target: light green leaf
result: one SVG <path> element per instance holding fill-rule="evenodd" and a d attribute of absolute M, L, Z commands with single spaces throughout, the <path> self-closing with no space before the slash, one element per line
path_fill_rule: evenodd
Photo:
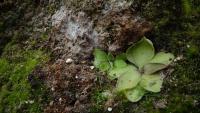
<path fill-rule="evenodd" d="M 133 88 L 138 84 L 141 79 L 141 75 L 134 66 L 130 65 L 128 66 L 127 66 L 125 70 L 127 71 L 125 72 L 123 72 L 118 79 L 116 88 L 119 92 L 124 90 Z"/>
<path fill-rule="evenodd" d="M 110 63 L 107 61 L 103 62 L 101 62 L 98 67 L 100 69 L 98 70 L 104 71 L 108 71 L 110 68 Z"/>
<path fill-rule="evenodd" d="M 99 49 L 94 49 L 93 56 L 94 54 L 94 66 L 97 68 L 99 68 L 99 65 L 103 62 L 107 61 L 107 54 L 103 51 Z"/>
<path fill-rule="evenodd" d="M 116 59 L 114 62 L 114 64 L 113 69 L 112 67 L 108 73 L 108 77 L 112 80 L 119 77 L 119 76 L 128 71 L 129 67 L 128 69 L 127 66 L 126 62 L 120 59 Z"/>
<path fill-rule="evenodd" d="M 158 52 L 160 53 L 157 53 L 154 57 L 150 62 L 150 63 L 145 65 L 144 68 L 144 73 L 147 74 L 151 74 L 156 72 L 165 68 L 171 63 L 174 58 L 174 55 L 170 53 Z"/>
<path fill-rule="evenodd" d="M 148 63 L 150 64 L 146 64 L 143 69 L 144 69 L 144 74 L 152 74 L 167 67 L 169 65 L 166 65 L 158 63 Z"/>
<path fill-rule="evenodd" d="M 133 102 L 137 102 L 138 101 L 142 98 L 145 93 L 145 91 L 141 86 L 137 85 L 135 88 L 127 90 L 126 92 L 125 90 L 125 95 L 129 101 Z"/>
<path fill-rule="evenodd" d="M 163 79 L 158 72 L 157 74 L 149 75 L 143 75 L 140 83 L 140 86 L 149 91 L 154 92 L 160 92 L 162 86 L 163 80 Z"/>
<path fill-rule="evenodd" d="M 144 37 L 143 39 L 138 42 L 127 49 L 126 54 L 128 60 L 132 63 L 133 63 L 140 68 L 141 68 L 146 64 L 152 59 L 154 55 L 154 50 L 155 52 L 153 45 L 151 41 Z"/>
<path fill-rule="evenodd" d="M 174 57 L 174 55 L 170 53 L 160 52 L 159 53 L 158 52 L 150 62 L 151 63 L 158 63 L 166 65 L 168 65 L 173 61 Z"/>
<path fill-rule="evenodd" d="M 114 62 L 114 67 L 118 68 L 122 68 L 127 66 L 126 62 L 124 60 L 118 59 L 120 60 L 116 59 Z"/>
<path fill-rule="evenodd" d="M 114 58 L 110 52 L 108 55 L 103 51 L 100 49 L 95 49 L 93 55 L 94 53 L 94 65 L 95 67 L 100 69 L 102 71 L 108 71 L 110 69 L 111 65 L 111 60 L 115 59 Z"/>
<path fill-rule="evenodd" d="M 112 80 L 118 78 L 122 75 L 127 72 L 127 68 L 126 67 L 124 68 L 114 68 L 108 72 L 108 78 Z"/>

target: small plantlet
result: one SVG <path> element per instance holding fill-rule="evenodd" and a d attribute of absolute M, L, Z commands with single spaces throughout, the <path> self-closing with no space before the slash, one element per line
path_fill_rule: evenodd
<path fill-rule="evenodd" d="M 126 52 L 116 56 L 115 59 L 109 52 L 108 54 L 103 51 L 99 49 L 95 49 L 94 52 L 95 59 L 94 60 L 94 66 L 99 69 L 99 70 L 107 73 L 109 79 L 114 80 L 112 79 L 117 79 L 117 82 L 115 92 L 119 92 L 124 94 L 128 100 L 132 102 L 136 102 L 140 100 L 144 95 L 147 92 L 156 92 L 154 93 L 160 92 L 162 86 L 163 80 L 162 76 L 160 74 L 160 70 L 164 69 L 165 68 L 171 63 L 174 58 L 174 55 L 170 53 L 160 52 L 156 54 L 155 55 L 155 50 L 151 41 L 145 37 L 135 44 L 129 47 Z"/>

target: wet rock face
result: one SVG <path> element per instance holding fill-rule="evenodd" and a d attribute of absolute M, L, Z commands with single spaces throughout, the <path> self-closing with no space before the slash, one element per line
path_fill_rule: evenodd
<path fill-rule="evenodd" d="M 106 2 L 101 0 L 99 8 L 100 6 L 99 12 L 91 15 L 83 11 L 75 11 L 72 9 L 67 8 L 63 5 L 52 17 L 52 26 L 55 28 L 53 32 L 52 39 L 58 42 L 54 46 L 66 55 L 68 56 L 66 57 L 77 55 L 77 54 L 85 56 L 90 55 L 94 47 L 99 47 L 114 53 L 119 52 L 126 48 L 130 44 L 140 39 L 146 32 L 150 31 L 151 27 L 150 23 L 149 23 L 134 12 L 129 9 L 130 3 L 126 2 L 118 2 L 114 0 L 111 0 Z"/>

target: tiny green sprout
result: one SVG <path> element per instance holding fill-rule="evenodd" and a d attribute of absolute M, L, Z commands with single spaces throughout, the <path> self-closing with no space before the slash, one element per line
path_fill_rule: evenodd
<path fill-rule="evenodd" d="M 144 95 L 144 94 L 148 92 L 153 92 L 155 93 L 160 92 L 162 86 L 163 80 L 162 76 L 160 75 L 160 71 L 170 65 L 174 58 L 174 55 L 170 53 L 160 52 L 156 54 L 155 55 L 155 50 L 152 42 L 148 39 L 144 37 L 139 41 L 128 48 L 126 52 L 118 55 L 114 58 L 111 54 L 107 54 L 103 51 L 99 49 L 95 49 L 94 52 L 95 59 L 94 62 L 94 66 L 102 71 L 107 72 L 108 78 L 112 80 L 117 79 L 117 82 L 115 92 L 119 92 L 124 93 L 124 94 L 128 100 L 132 102 L 136 102 L 140 100 Z"/>

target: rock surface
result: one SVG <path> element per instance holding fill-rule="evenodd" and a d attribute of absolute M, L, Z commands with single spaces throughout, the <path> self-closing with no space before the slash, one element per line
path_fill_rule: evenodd
<path fill-rule="evenodd" d="M 151 24 L 144 19 L 139 16 L 135 12 L 130 9 L 130 3 L 124 1 L 119 2 L 111 0 L 106 2 L 100 3 L 99 2 L 100 6 L 94 5 L 102 8 L 97 13 L 93 14 L 88 14 L 88 12 L 81 10 L 77 11 L 72 8 L 66 8 L 66 6 L 61 6 L 59 10 L 52 16 L 52 25 L 54 29 L 52 33 L 51 39 L 57 42 L 54 46 L 65 56 L 62 57 L 71 57 L 78 54 L 86 57 L 91 54 L 92 50 L 97 47 L 101 48 L 105 50 L 110 51 L 114 53 L 118 52 L 127 47 L 128 45 L 133 43 L 142 37 L 147 32 L 151 30 Z M 69 4 L 76 1 L 70 1 L 65 4 Z M 85 0 L 87 5 L 87 0 Z M 90 11 L 95 11 L 94 9 Z"/>

